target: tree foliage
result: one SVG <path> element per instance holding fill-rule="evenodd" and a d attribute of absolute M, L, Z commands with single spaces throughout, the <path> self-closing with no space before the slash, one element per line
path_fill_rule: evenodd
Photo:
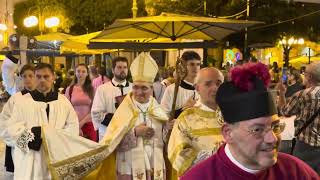
<path fill-rule="evenodd" d="M 60 31 L 69 32 L 69 30 L 71 34 L 83 34 L 89 32 L 93 32 L 101 30 L 111 24 L 115 19 L 120 18 L 127 18 L 132 17 L 132 0 L 64 0 L 28 0 L 21 3 L 16 4 L 15 9 L 14 16 L 15 22 L 18 27 L 18 32 L 24 34 L 38 34 L 37 28 L 33 28 L 29 29 L 23 27 L 23 18 L 32 13 L 37 13 L 33 11 L 39 7 L 51 7 L 46 9 L 45 9 L 44 13 L 49 15 L 51 14 L 63 16 L 62 22 L 65 23 L 60 27 Z M 141 16 L 146 15 L 144 8 L 144 0 L 137 0 L 139 10 L 137 15 Z"/>
<path fill-rule="evenodd" d="M 66 10 L 63 4 L 60 4 L 58 1 L 54 0 L 27 0 L 29 1 L 24 1 L 16 4 L 14 10 L 14 14 L 13 16 L 15 25 L 17 26 L 17 32 L 21 34 L 30 35 L 37 35 L 40 33 L 39 30 L 39 26 L 28 28 L 23 25 L 23 19 L 31 15 L 39 17 L 41 14 L 42 15 L 44 19 L 50 17 L 55 16 L 59 18 L 60 20 L 59 31 L 68 32 L 69 32 L 70 28 L 73 24 L 73 23 L 70 18 L 68 18 Z M 43 32 L 49 32 L 50 30 L 45 28 Z"/>
<path fill-rule="evenodd" d="M 162 0 L 160 4 L 159 2 L 155 7 L 158 13 L 164 11 L 194 15 L 217 17 L 225 17 L 234 15 L 246 9 L 247 7 L 247 0 L 216 0 L 212 1 L 206 0 L 207 6 L 206 15 L 204 12 L 204 4 L 205 0 L 178 0 L 174 1 L 170 0 Z M 314 15 L 285 23 L 283 23 L 268 27 L 252 30 L 249 29 L 249 44 L 252 43 L 265 42 L 274 43 L 283 36 L 297 36 L 312 40 L 313 41 L 320 41 L 320 25 L 318 21 L 320 13 Z M 293 1 L 275 0 L 250 0 L 250 15 L 247 19 L 252 20 L 261 21 L 265 23 L 264 25 L 272 24 L 304 15 L 306 14 L 320 9 L 320 4 L 314 4 L 294 3 Z M 244 37 L 244 32 L 232 35 L 226 39 L 232 42 L 230 43 L 239 47 L 243 47 Z M 239 19 L 246 19 L 246 12 L 233 17 Z"/>
<path fill-rule="evenodd" d="M 36 12 L 37 7 L 46 7 L 44 13 L 46 16 L 58 14 L 64 19 L 59 31 L 70 32 L 73 34 L 82 34 L 101 30 L 109 25 L 117 18 L 127 18 L 132 17 L 132 0 L 38 0 L 28 0 L 24 2 L 19 3 L 15 6 L 14 19 L 15 23 L 18 27 L 18 32 L 24 34 L 38 34 L 37 28 L 25 29 L 22 24 L 24 17 Z M 246 12 L 238 14 L 247 8 L 247 0 L 152 0 L 137 0 L 138 4 L 138 16 L 142 16 L 146 15 L 145 8 L 145 1 L 148 6 L 153 5 L 157 13 L 168 12 L 183 14 L 215 17 L 230 16 L 237 19 L 246 19 Z M 280 38 L 285 35 L 290 36 L 294 35 L 315 41 L 320 41 L 320 24 L 318 21 L 320 13 L 314 15 L 292 21 L 263 28 L 253 28 L 249 29 L 249 43 L 265 42 L 274 43 Z M 293 1 L 275 0 L 250 0 L 250 13 L 249 20 L 263 21 L 266 25 L 276 23 L 303 15 L 320 9 L 320 4 L 312 4 L 294 3 Z M 229 36 L 226 40 L 239 47 L 242 47 L 244 39 L 244 32 Z M 206 12 L 204 9 L 204 2 L 206 2 Z"/>

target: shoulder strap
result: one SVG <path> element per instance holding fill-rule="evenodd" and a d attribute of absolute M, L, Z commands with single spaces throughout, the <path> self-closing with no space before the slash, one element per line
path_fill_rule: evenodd
<path fill-rule="evenodd" d="M 297 137 L 310 125 L 319 114 L 320 113 L 320 109 L 318 109 L 316 113 L 312 115 L 314 116 L 310 117 L 310 119 L 308 119 L 305 123 L 295 134 L 296 138 Z"/>
<path fill-rule="evenodd" d="M 297 137 L 310 125 L 319 114 L 320 113 L 320 109 L 318 109 L 316 113 L 305 122 L 307 123 L 304 123 L 304 124 L 300 129 L 296 131 L 294 138 L 293 137 L 292 142 L 290 154 L 293 155 L 294 150 L 296 142 Z"/>

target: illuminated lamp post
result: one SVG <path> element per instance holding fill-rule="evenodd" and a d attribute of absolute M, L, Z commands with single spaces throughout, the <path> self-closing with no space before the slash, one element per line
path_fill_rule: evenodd
<path fill-rule="evenodd" d="M 0 33 L 1 36 L 0 39 L 1 43 L 2 41 L 5 46 L 9 45 L 8 44 L 8 36 L 7 38 L 8 34 L 8 28 L 6 24 L 0 24 L 0 32 L 2 31 L 4 33 Z"/>
<path fill-rule="evenodd" d="M 300 45 L 304 44 L 304 39 L 302 38 L 296 39 L 292 37 L 289 39 L 288 40 L 285 36 L 283 39 L 279 41 L 279 43 L 283 48 L 283 55 L 284 67 L 289 67 L 289 58 L 290 52 L 294 44 L 295 45 Z"/>
<path fill-rule="evenodd" d="M 132 12 L 133 18 L 136 18 L 137 16 L 138 7 L 137 6 L 137 0 L 133 0 L 132 8 Z"/>
<path fill-rule="evenodd" d="M 60 23 L 60 19 L 58 17 L 54 17 L 46 18 L 43 22 L 43 18 L 40 14 L 39 19 L 35 16 L 30 16 L 26 18 L 25 18 L 23 23 L 25 27 L 33 27 L 37 25 L 39 25 L 39 30 L 41 34 L 42 35 L 44 31 L 45 27 L 48 28 L 56 28 L 58 27 Z"/>

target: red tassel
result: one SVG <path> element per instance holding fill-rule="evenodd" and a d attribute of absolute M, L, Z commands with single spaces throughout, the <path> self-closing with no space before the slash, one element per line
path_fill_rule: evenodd
<path fill-rule="evenodd" d="M 239 66 L 234 67 L 231 71 L 231 80 L 235 86 L 244 91 L 249 91 L 253 89 L 254 87 L 254 77 L 256 77 L 263 81 L 264 84 L 267 89 L 270 84 L 271 80 L 271 77 L 268 68 L 265 64 L 261 63 L 246 63 L 246 64 Z"/>

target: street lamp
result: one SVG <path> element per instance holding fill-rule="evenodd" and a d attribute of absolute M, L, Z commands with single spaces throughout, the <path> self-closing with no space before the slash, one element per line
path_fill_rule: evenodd
<path fill-rule="evenodd" d="M 288 67 L 289 65 L 289 58 L 290 50 L 292 49 L 293 45 L 300 45 L 304 44 L 304 39 L 302 38 L 296 39 L 293 37 L 292 37 L 289 39 L 288 40 L 285 36 L 283 39 L 279 41 L 279 43 L 283 48 L 284 52 L 283 53 L 284 57 L 283 59 L 285 63 L 284 62 L 284 67 Z"/>
<path fill-rule="evenodd" d="M 0 42 L 3 42 L 4 45 L 7 45 L 8 43 L 7 34 L 8 36 L 8 28 L 6 24 L 0 24 L 0 31 L 3 31 L 3 35 L 1 32 L 0 35 Z"/>
<path fill-rule="evenodd" d="M 8 28 L 6 24 L 0 24 L 0 30 L 2 31 L 6 31 Z"/>
<path fill-rule="evenodd" d="M 137 16 L 138 7 L 137 6 L 137 0 L 133 0 L 132 9 L 132 14 L 133 18 L 136 18 Z"/>
<path fill-rule="evenodd" d="M 43 22 L 42 18 L 43 20 L 42 16 L 39 16 L 39 20 L 36 16 L 30 16 L 24 19 L 24 26 L 27 27 L 33 27 L 37 25 L 39 25 L 39 30 L 42 36 L 44 29 L 43 23 L 44 23 L 45 27 L 50 28 L 59 26 L 60 22 L 60 19 L 58 17 L 54 17 L 46 18 Z"/>
<path fill-rule="evenodd" d="M 37 25 L 39 22 L 38 18 L 35 16 L 30 16 L 26 18 L 25 18 L 23 22 L 24 26 L 30 28 L 28 27 L 33 27 Z"/>
<path fill-rule="evenodd" d="M 45 26 L 48 28 L 57 27 L 60 23 L 60 19 L 57 17 L 52 17 L 45 19 Z"/>

